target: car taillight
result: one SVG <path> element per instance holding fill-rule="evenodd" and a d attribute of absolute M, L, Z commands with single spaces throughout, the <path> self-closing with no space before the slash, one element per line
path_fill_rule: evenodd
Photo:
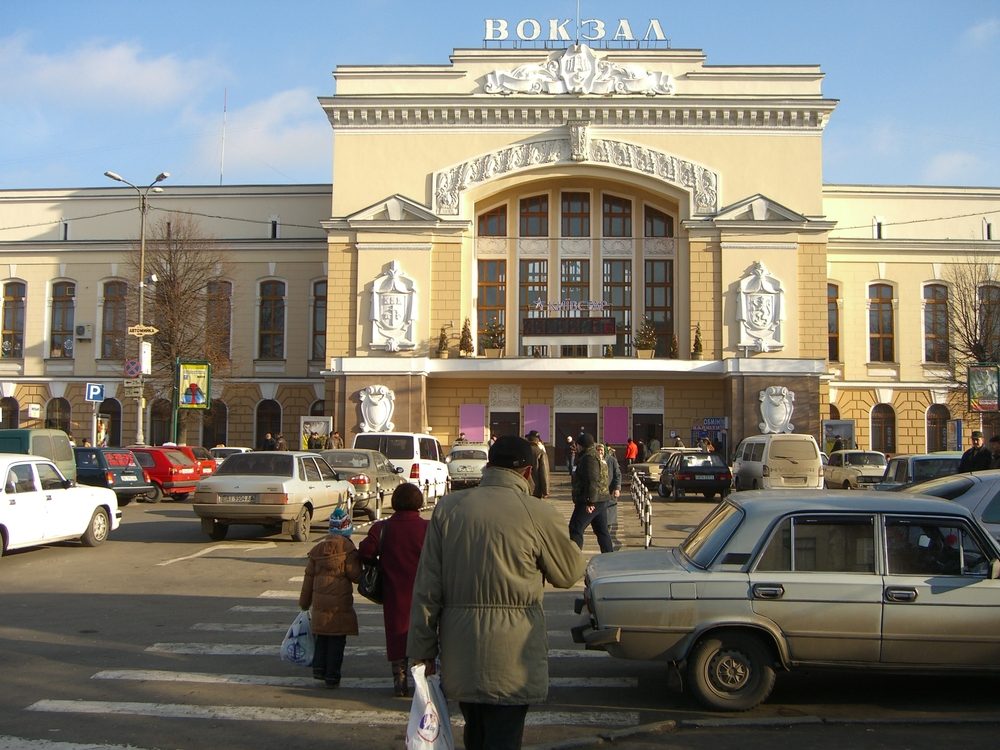
<path fill-rule="evenodd" d="M 351 476 L 348 480 L 351 484 L 356 486 L 363 485 L 367 487 L 369 480 L 366 474 Z"/>
<path fill-rule="evenodd" d="M 419 463 L 412 463 L 409 476 L 410 479 L 420 479 L 420 467 Z"/>
<path fill-rule="evenodd" d="M 729 481 L 733 480 L 732 479 L 732 475 L 730 471 L 726 471 L 724 474 L 720 475 L 720 478 Z"/>
<path fill-rule="evenodd" d="M 676 480 L 686 481 L 690 481 L 694 479 L 694 475 L 692 473 L 682 472 L 678 472 L 675 476 Z"/>
<path fill-rule="evenodd" d="M 146 483 L 150 483 L 151 481 L 150 475 L 148 471 L 144 469 L 143 470 L 143 476 Z"/>
<path fill-rule="evenodd" d="M 110 485 L 110 484 L 114 484 L 114 476 L 113 472 L 107 470 L 106 475 L 106 483 Z"/>
<path fill-rule="evenodd" d="M 287 493 L 261 493 L 260 498 L 260 502 L 263 504 L 289 504 L 289 497 Z"/>

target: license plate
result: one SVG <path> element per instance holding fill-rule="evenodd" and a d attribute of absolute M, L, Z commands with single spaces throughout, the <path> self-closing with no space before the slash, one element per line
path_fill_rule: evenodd
<path fill-rule="evenodd" d="M 132 482 L 136 481 L 136 477 L 134 475 L 122 474 L 120 477 L 121 480 L 125 482 Z"/>
<path fill-rule="evenodd" d="M 241 495 L 224 495 L 220 496 L 220 501 L 228 503 L 251 503 L 255 502 L 255 496 L 251 494 L 243 494 Z"/>
<path fill-rule="evenodd" d="M 705 480 L 710 481 L 716 478 L 712 475 L 706 475 L 702 474 L 700 475 L 696 475 L 695 478 L 697 480 Z"/>

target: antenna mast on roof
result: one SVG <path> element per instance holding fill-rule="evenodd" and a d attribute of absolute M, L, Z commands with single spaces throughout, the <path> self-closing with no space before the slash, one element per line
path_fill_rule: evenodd
<path fill-rule="evenodd" d="M 575 29 L 576 41 L 576 45 L 579 45 L 580 27 L 580 0 L 577 0 L 576 4 L 577 8 L 576 17 L 576 25 Z"/>
<path fill-rule="evenodd" d="M 225 146 L 226 121 L 227 115 L 227 88 L 224 88 L 224 95 L 223 118 L 221 140 L 220 171 L 219 186 L 223 185 Z"/>

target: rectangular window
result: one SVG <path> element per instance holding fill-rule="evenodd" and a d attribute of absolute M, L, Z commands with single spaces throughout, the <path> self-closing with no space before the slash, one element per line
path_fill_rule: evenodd
<path fill-rule="evenodd" d="M 479 215 L 478 219 L 477 235 L 483 237 L 503 237 L 507 236 L 507 210 L 506 205 L 502 205 Z"/>
<path fill-rule="evenodd" d="M 270 224 L 270 239 L 277 239 L 279 236 L 279 223 L 277 219 L 271 219 Z"/>
<path fill-rule="evenodd" d="M 669 353 L 674 330 L 673 311 L 673 261 L 664 259 L 645 260 L 644 299 L 644 313 L 652 322 L 657 334 L 657 343 L 654 356 L 661 357 Z"/>
<path fill-rule="evenodd" d="M 18 359 L 23 358 L 23 346 L 25 319 L 25 307 L 26 285 L 22 282 L 6 282 L 3 288 L 2 339 L 0 339 L 0 357 Z"/>
<path fill-rule="evenodd" d="M 588 193 L 578 192 L 563 192 L 561 198 L 562 202 L 561 211 L 561 236 L 567 238 L 583 238 L 590 237 L 590 197 Z"/>
<path fill-rule="evenodd" d="M 894 326 L 893 293 L 892 287 L 886 284 L 874 284 L 869 287 L 869 341 L 870 345 L 869 362 L 894 362 Z"/>
<path fill-rule="evenodd" d="M 545 237 L 549 236 L 548 225 L 548 195 L 541 195 L 520 200 L 520 220 L 519 233 L 521 237 Z"/>
<path fill-rule="evenodd" d="M 315 282 L 313 288 L 312 340 L 311 353 L 311 359 L 315 361 L 324 361 L 326 354 L 327 314 L 327 280 Z"/>
<path fill-rule="evenodd" d="M 127 333 L 127 284 L 123 281 L 111 281 L 104 284 L 101 348 L 101 358 L 118 360 L 125 358 L 125 352 Z"/>
<path fill-rule="evenodd" d="M 939 576 L 966 576 L 983 578 L 988 575 L 989 559 L 969 528 L 949 522 L 922 518 L 888 517 L 886 521 L 886 547 L 888 574 L 894 575 Z"/>
<path fill-rule="evenodd" d="M 674 232 L 673 217 L 670 216 L 652 207 L 646 206 L 644 209 L 644 236 L 648 238 L 659 238 L 674 237 Z"/>
<path fill-rule="evenodd" d="M 607 195 L 603 195 L 603 237 L 632 238 L 632 202 L 628 199 Z"/>
<path fill-rule="evenodd" d="M 536 302 L 540 301 L 546 304 L 548 297 L 548 260 L 522 260 L 519 264 L 519 316 L 518 337 L 523 329 L 522 321 L 527 318 L 546 317 L 547 309 L 536 310 Z M 547 347 L 541 346 L 522 346 L 521 351 L 524 356 L 547 356 Z"/>
<path fill-rule="evenodd" d="M 615 318 L 617 331 L 617 341 L 613 348 L 613 353 L 617 356 L 631 356 L 632 352 L 632 264 L 630 259 L 604 259 L 603 264 L 603 300 L 606 304 L 605 314 Z"/>
<path fill-rule="evenodd" d="M 976 352 L 978 361 L 985 362 L 997 362 L 1000 355 L 1000 286 L 990 285 L 984 285 L 978 289 L 979 305 L 979 344 L 981 351 Z"/>
<path fill-rule="evenodd" d="M 260 283 L 259 334 L 259 358 L 263 360 L 279 360 L 284 359 L 285 298 L 285 285 L 283 281 L 271 280 Z"/>
<path fill-rule="evenodd" d="M 775 571 L 856 573 L 871 574 L 875 573 L 875 558 L 874 517 L 864 515 L 847 517 L 803 516 L 787 519 L 778 527 L 757 563 L 756 570 L 763 572 Z"/>
<path fill-rule="evenodd" d="M 50 358 L 73 358 L 73 352 L 75 284 L 71 282 L 58 282 L 53 285 L 50 337 Z"/>
<path fill-rule="evenodd" d="M 839 290 L 836 284 L 828 284 L 827 291 L 828 329 L 828 357 L 830 362 L 840 362 L 840 351 L 839 342 L 840 338 L 839 321 Z"/>
<path fill-rule="evenodd" d="M 949 359 L 948 314 L 948 295 L 947 286 L 940 284 L 930 284 L 924 287 L 924 358 L 926 362 L 941 363 L 947 363 Z"/>
<path fill-rule="evenodd" d="M 499 325 L 506 326 L 506 260 L 479 260 L 478 265 L 478 290 L 477 325 L 480 338 L 479 345 L 482 350 L 482 333 L 490 322 L 495 319 Z"/>
<path fill-rule="evenodd" d="M 206 303 L 207 312 L 206 329 L 206 347 L 218 353 L 220 357 L 228 359 L 231 357 L 232 294 L 232 283 L 224 280 L 215 280 L 207 282 L 206 289 L 207 298 Z"/>
<path fill-rule="evenodd" d="M 561 302 L 581 303 L 590 299 L 590 261 L 585 259 L 562 259 L 560 263 L 560 276 Z M 588 357 L 588 348 L 585 344 L 574 346 L 561 346 L 561 353 L 562 357 Z M 589 311 L 580 310 L 579 305 L 569 305 L 570 309 L 563 311 L 561 315 L 567 317 L 589 317 Z"/>

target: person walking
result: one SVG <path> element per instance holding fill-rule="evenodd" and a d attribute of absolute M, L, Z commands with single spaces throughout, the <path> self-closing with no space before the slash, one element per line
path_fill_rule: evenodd
<path fill-rule="evenodd" d="M 617 516 L 618 504 L 622 482 L 622 474 L 617 460 L 611 448 L 602 444 L 597 444 L 596 448 L 598 456 L 606 462 L 608 470 L 608 487 L 609 499 L 607 507 L 607 521 L 609 533 L 614 534 L 617 530 L 618 520 Z"/>
<path fill-rule="evenodd" d="M 983 433 L 977 430 L 971 433 L 972 446 L 963 453 L 956 473 L 972 472 L 990 469 L 991 457 L 990 451 L 983 445 Z"/>
<path fill-rule="evenodd" d="M 572 497 L 574 508 L 569 523 L 569 537 L 582 549 L 584 531 L 588 525 L 594 530 L 601 552 L 612 552 L 613 546 L 607 524 L 607 505 L 609 498 L 608 489 L 610 481 L 608 467 L 605 461 L 597 455 L 594 437 L 586 433 L 580 435 L 577 441 L 578 448 L 577 465 L 572 477 Z"/>
<path fill-rule="evenodd" d="M 260 446 L 260 450 L 265 451 L 272 451 L 276 449 L 276 442 L 272 436 L 273 433 L 267 432 L 261 442 Z"/>
<path fill-rule="evenodd" d="M 632 438 L 628 438 L 625 449 L 624 457 L 625 459 L 626 471 L 631 471 L 631 467 L 636 461 L 638 457 L 638 445 Z"/>
<path fill-rule="evenodd" d="M 428 673 L 435 673 L 435 660 L 439 655 L 444 693 L 458 702 L 465 720 L 464 743 L 466 750 L 520 748 L 528 705 L 546 701 L 548 690 L 547 637 L 542 593 L 546 582 L 563 589 L 573 586 L 585 572 L 585 558 L 566 536 L 558 510 L 546 503 L 538 503 L 527 493 L 534 459 L 529 442 L 517 436 L 503 436 L 490 449 L 480 485 L 440 498 L 431 518 L 414 586 L 407 651 L 409 658 L 423 662 Z"/>
<path fill-rule="evenodd" d="M 279 433 L 276 438 L 274 450 L 281 451 L 287 451 L 288 449 L 287 441 L 282 433 Z"/>
<path fill-rule="evenodd" d="M 359 545 L 359 554 L 363 562 L 378 562 L 381 567 L 383 591 L 383 616 L 387 659 L 390 663 L 395 697 L 409 696 L 407 644 L 414 580 L 429 521 L 420 516 L 419 511 L 423 503 L 423 496 L 417 485 L 407 482 L 397 486 L 393 492 L 391 502 L 393 513 L 389 518 L 375 522 Z"/>
<path fill-rule="evenodd" d="M 299 601 L 299 608 L 311 611 L 311 630 L 316 637 L 315 652 L 312 664 L 313 678 L 324 680 L 328 688 L 339 688 L 347 635 L 358 635 L 358 621 L 353 605 L 353 584 L 360 579 L 361 565 L 357 550 L 350 538 L 353 529 L 351 518 L 343 508 L 336 508 L 330 516 L 329 534 L 309 551 Z"/>
<path fill-rule="evenodd" d="M 572 476 L 575 466 L 575 451 L 576 447 L 572 436 L 567 435 L 566 440 L 566 461 L 567 471 L 570 476 Z"/>
<path fill-rule="evenodd" d="M 546 499 L 549 495 L 549 471 L 547 453 L 541 440 L 540 435 L 535 429 L 528 433 L 527 438 L 532 447 L 535 463 L 532 468 L 532 476 L 534 485 L 533 496 Z"/>
<path fill-rule="evenodd" d="M 653 436 L 650 437 L 648 444 L 648 450 L 650 455 L 660 450 L 661 444 L 654 434 Z"/>

